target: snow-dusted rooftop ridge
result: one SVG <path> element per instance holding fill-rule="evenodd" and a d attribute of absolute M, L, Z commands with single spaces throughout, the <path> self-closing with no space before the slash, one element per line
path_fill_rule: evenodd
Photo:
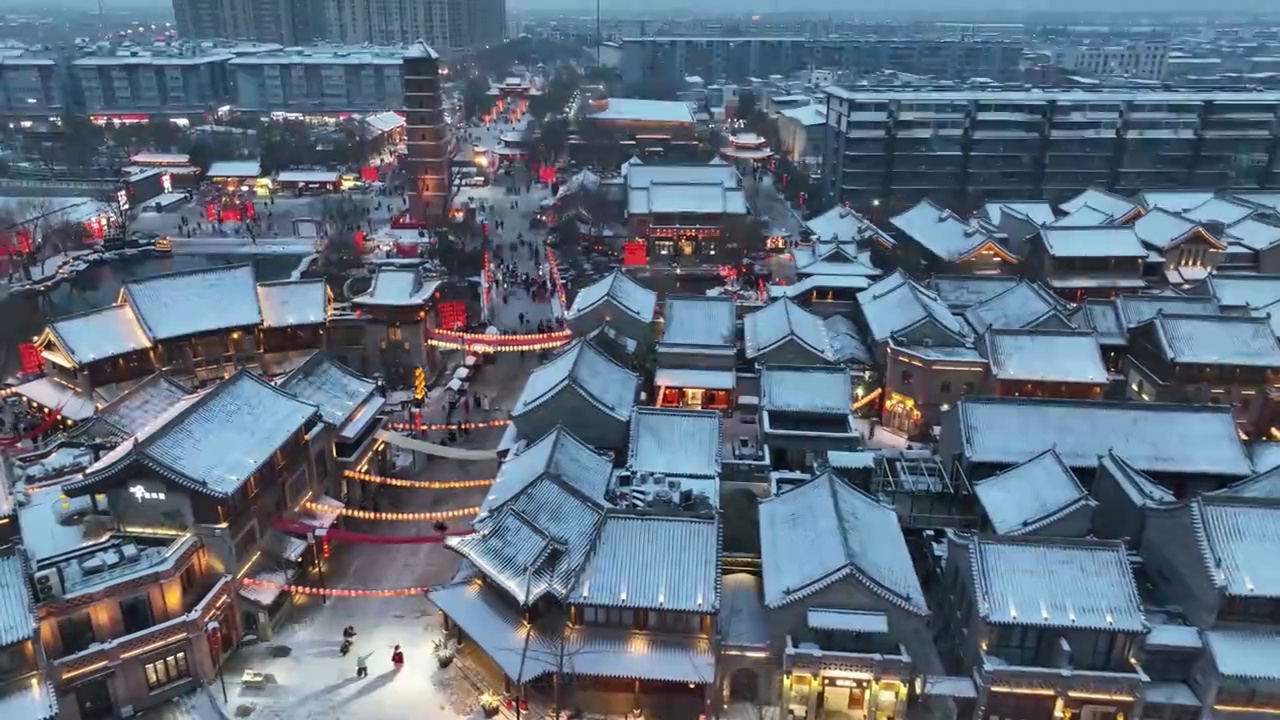
<path fill-rule="evenodd" d="M 90 488 L 99 480 L 110 476 L 134 459 L 140 461 L 165 477 L 194 491 L 220 496 L 233 494 L 291 437 L 319 415 L 318 407 L 299 400 L 246 370 L 241 370 L 208 391 L 184 398 L 132 438 L 104 456 L 86 471 L 82 479 L 64 486 L 70 490 Z"/>
<path fill-rule="evenodd" d="M 1144 191 L 1138 193 L 1135 199 L 1139 205 L 1150 211 L 1158 208 L 1174 213 L 1179 214 L 1201 205 L 1214 197 L 1214 191 L 1181 191 L 1177 190 L 1165 191 Z"/>
<path fill-rule="evenodd" d="M 388 267 L 380 270 L 375 274 L 370 288 L 366 293 L 352 298 L 351 303 L 374 306 L 403 307 L 414 307 L 426 304 L 430 300 L 443 281 L 424 277 L 420 269 Z"/>
<path fill-rule="evenodd" d="M 1208 492 L 1207 495 L 1244 498 L 1271 499 L 1280 500 L 1280 467 L 1272 467 L 1261 470 L 1258 474 L 1227 486 L 1218 490 Z M 1255 468 L 1258 463 L 1255 456 Z"/>
<path fill-rule="evenodd" d="M 580 290 L 566 315 L 571 318 L 585 314 L 604 302 L 609 301 L 621 310 L 641 321 L 647 323 L 653 320 L 657 304 L 657 293 L 647 288 L 621 270 L 615 270 L 608 275 Z"/>
<path fill-rule="evenodd" d="M 1088 205 L 1084 205 L 1046 225 L 1043 227 L 1076 228 L 1081 228 L 1107 226 L 1115 224 L 1115 219 L 1111 214 Z"/>
<path fill-rule="evenodd" d="M 154 342 L 202 333 L 258 326 L 263 321 L 258 301 L 256 280 L 252 266 L 246 264 L 183 271 L 144 278 L 126 283 L 121 291 L 121 302 L 127 302 L 133 309 L 144 330 Z"/>
<path fill-rule="evenodd" d="M 1078 509 L 1095 506 L 1096 502 L 1088 495 L 1073 473 L 1062 461 L 1055 451 L 1051 449 L 1031 459 L 974 485 L 974 491 L 995 531 L 1002 535 L 1022 535 L 1031 533 Z"/>
<path fill-rule="evenodd" d="M 722 445 L 721 417 L 718 411 L 636 407 L 631 419 L 628 467 L 633 474 L 647 472 L 677 478 L 699 478 L 716 479 L 720 477 Z"/>
<path fill-rule="evenodd" d="M 1013 256 L 1001 243 L 1006 237 L 996 229 L 976 219 L 967 221 L 927 199 L 923 199 L 913 207 L 890 218 L 890 222 L 902 232 L 938 258 L 951 262 L 961 260 L 989 244 L 995 245 L 1002 254 Z"/>
<path fill-rule="evenodd" d="M 615 362 L 584 339 L 577 339 L 558 355 L 531 372 L 522 391 L 510 414 L 517 417 L 534 408 L 563 389 L 568 388 L 580 394 L 591 403 L 620 420 L 626 420 L 635 406 L 639 377 Z"/>
<path fill-rule="evenodd" d="M 206 177 L 211 178 L 257 178 L 262 174 L 260 161 L 244 160 L 242 161 L 221 161 L 213 162 L 206 173 Z"/>
<path fill-rule="evenodd" d="M 760 407 L 768 411 L 839 415 L 851 413 L 852 385 L 849 370 L 839 366 L 804 366 L 771 364 L 763 367 L 760 377 L 760 383 L 762 394 Z"/>
<path fill-rule="evenodd" d="M 130 306 L 122 303 L 60 318 L 50 323 L 47 329 L 58 345 L 63 348 L 71 360 L 81 365 L 152 347 L 152 343 L 146 334 Z"/>
<path fill-rule="evenodd" d="M 1148 258 L 1148 253 L 1133 226 L 1070 227 L 1051 226 L 1042 229 L 1040 235 L 1049 256 L 1061 258 Z"/>
<path fill-rule="evenodd" d="M 1195 221 L 1161 208 L 1154 208 L 1134 222 L 1132 226 L 1138 237 L 1146 246 L 1164 252 L 1182 240 L 1199 233 L 1220 249 L 1226 247 Z"/>
<path fill-rule="evenodd" d="M 312 279 L 308 280 L 288 280 L 258 283 L 257 289 L 263 327 L 266 328 L 321 324 L 327 321 L 329 293 L 324 279 Z"/>
<path fill-rule="evenodd" d="M 1016 398 L 964 397 L 958 404 L 959 444 L 967 461 L 975 464 L 1014 465 L 1025 461 L 1053 447 L 1068 466 L 1078 470 L 1096 468 L 1100 457 L 1113 450 L 1137 469 L 1147 473 L 1192 473 L 1241 478 L 1253 475 L 1252 467 L 1236 430 L 1231 408 L 1222 406 Z M 1194 443 L 1185 442 L 1188 437 L 1198 438 Z"/>
<path fill-rule="evenodd" d="M 1183 213 L 1186 218 L 1200 223 L 1215 222 L 1220 222 L 1226 225 L 1233 225 L 1257 213 L 1259 208 L 1254 205 L 1222 197 L 1214 197 L 1202 204 Z"/>
<path fill-rule="evenodd" d="M 1014 285 L 967 309 L 964 313 L 964 318 L 977 333 L 982 334 L 993 328 L 1000 329 L 1020 329 L 1034 326 L 1051 313 L 1065 311 L 1066 304 L 1036 282 L 1019 281 Z"/>
<path fill-rule="evenodd" d="M 1149 630 L 1124 544 L 1118 541 L 1051 539 L 994 536 L 969 539 L 976 608 L 980 617 L 990 624 L 1135 633 L 1145 633 Z"/>
<path fill-rule="evenodd" d="M 318 351 L 276 383 L 280 389 L 301 400 L 318 407 L 324 421 L 336 428 L 342 427 L 375 393 L 377 385 L 375 381 L 362 377 L 335 359 Z"/>
<path fill-rule="evenodd" d="M 1280 598 L 1280 566 L 1274 560 L 1280 553 L 1280 506 L 1268 499 L 1202 495 L 1186 502 L 1184 511 L 1190 513 L 1190 524 L 1195 534 L 1209 580 L 1227 596 L 1245 598 Z"/>
<path fill-rule="evenodd" d="M 787 297 L 775 301 L 760 310 L 745 316 L 743 320 L 744 351 L 748 360 L 754 359 L 789 340 L 794 340 L 829 362 L 836 362 L 837 358 L 822 317 L 803 309 Z"/>
<path fill-rule="evenodd" d="M 26 567 L 21 553 L 11 549 L 0 553 L 0 646 L 8 646 L 33 638 L 36 626 L 33 597 L 28 582 Z"/>
<path fill-rule="evenodd" d="M 1251 216 L 1226 227 L 1222 240 L 1240 244 L 1254 251 L 1266 249 L 1280 242 L 1280 227 L 1273 221 L 1268 221 L 1260 217 Z"/>
<path fill-rule="evenodd" d="M 1060 209 L 1067 214 L 1073 213 L 1081 207 L 1088 206 L 1105 213 L 1120 222 L 1124 221 L 1139 208 L 1136 204 L 1127 199 L 1099 188 L 1089 188 L 1060 205 Z"/>
<path fill-rule="evenodd" d="M 102 423 L 108 426 L 116 437 L 122 440 L 130 438 L 143 430 L 189 393 L 188 389 L 164 373 L 155 373 L 124 392 L 99 409 L 93 423 Z"/>
<path fill-rule="evenodd" d="M 1263 317 L 1213 315 L 1174 315 L 1161 311 L 1150 321 L 1165 359 L 1172 363 L 1203 365 L 1223 365 L 1280 369 L 1280 345 L 1267 319 Z"/>
<path fill-rule="evenodd" d="M 1137 507 L 1155 507 L 1177 502 L 1174 494 L 1150 478 L 1147 474 L 1136 468 L 1122 457 L 1113 451 L 1099 458 L 1098 467 L 1105 470 L 1114 478 L 1121 489 Z"/>
<path fill-rule="evenodd" d="M 867 321 L 873 342 L 882 342 L 927 320 L 931 320 L 962 343 L 972 339 L 972 332 L 957 316 L 953 315 L 937 295 L 912 280 L 899 270 L 875 283 L 867 289 L 858 293 L 857 300 Z"/>
<path fill-rule="evenodd" d="M 732 349 L 736 346 L 736 308 L 733 299 L 729 297 L 688 296 L 668 296 L 665 301 L 663 316 L 663 327 L 660 348 L 671 350 L 692 347 Z"/>
<path fill-rule="evenodd" d="M 647 188 L 655 184 L 666 185 L 719 185 L 727 190 L 740 187 L 741 176 L 731 164 L 684 164 L 680 165 L 662 164 L 649 165 L 638 161 L 627 165 L 626 182 L 628 190 Z"/>
<path fill-rule="evenodd" d="M 999 225 L 1005 213 L 1012 213 L 1025 220 L 1037 226 L 1043 226 L 1056 221 L 1056 216 L 1050 203 L 1046 201 L 1041 201 L 1025 200 L 1027 201 L 987 202 L 980 211 L 991 224 Z"/>
<path fill-rule="evenodd" d="M 992 328 L 984 336 L 986 352 L 992 375 L 997 380 L 1105 385 L 1109 377 L 1096 336 L 1091 332 L 1084 331 Z"/>
<path fill-rule="evenodd" d="M 759 507 L 764 605 L 773 610 L 809 596 L 837 582 L 850 578 L 899 608 L 921 616 L 930 614 L 894 509 L 879 502 L 828 472 L 786 493 L 761 501 Z"/>
<path fill-rule="evenodd" d="M 834 245 L 841 244 L 853 244 L 860 240 L 869 240 L 875 237 L 888 238 L 887 234 L 882 231 L 868 219 L 850 208 L 842 206 L 836 206 L 806 221 L 804 225 L 814 236 L 815 242 Z"/>
<path fill-rule="evenodd" d="M 1280 301 L 1280 274 L 1214 272 L 1205 280 L 1213 296 L 1223 308 L 1262 308 Z"/>
<path fill-rule="evenodd" d="M 495 480 L 481 506 L 482 514 L 500 505 L 546 474 L 553 474 L 591 498 L 603 502 L 611 474 L 611 461 L 561 426 L 516 453 L 508 456 L 499 467 Z"/>
<path fill-rule="evenodd" d="M 507 601 L 492 583 L 461 581 L 431 590 L 427 598 L 465 632 L 470 640 L 480 647 L 507 676 L 520 683 L 525 683 L 556 671 L 561 643 L 538 624 L 531 626 L 525 624 L 523 615 Z"/>
<path fill-rule="evenodd" d="M 718 519 L 634 514 L 610 511 L 606 516 L 588 560 L 568 598 L 569 602 L 587 605 L 711 614 L 718 610 L 720 603 L 720 528 Z"/>
<path fill-rule="evenodd" d="M 588 555 L 609 504 L 588 496 L 554 474 L 545 474 L 473 522 L 474 535 L 448 537 L 445 544 L 472 562 L 482 573 L 500 586 L 522 606 L 527 606 L 548 593 L 562 600 L 567 597 Z"/>
<path fill-rule="evenodd" d="M 934 292 L 941 301 L 953 310 L 961 311 L 986 301 L 1022 282 L 1019 278 L 1011 276 L 981 275 L 933 275 L 926 283 L 928 289 Z"/>
<path fill-rule="evenodd" d="M 1235 680 L 1252 680 L 1273 681 L 1280 680 L 1280 633 L 1270 629 L 1224 629 L 1220 630 L 1209 630 L 1203 633 L 1205 644 L 1219 675 Z"/>

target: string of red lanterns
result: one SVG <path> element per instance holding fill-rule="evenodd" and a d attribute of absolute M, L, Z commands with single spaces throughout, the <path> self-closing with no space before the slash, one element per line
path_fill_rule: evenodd
<path fill-rule="evenodd" d="M 520 334 L 498 334 L 472 333 L 453 330 L 437 329 L 430 330 L 432 335 L 454 337 L 472 342 L 485 343 L 505 342 L 515 340 L 539 340 L 555 338 L 569 338 L 572 333 L 568 330 L 561 330 L 544 333 Z"/>
<path fill-rule="evenodd" d="M 431 590 L 431 587 L 418 587 L 387 589 L 339 588 L 321 588 L 310 586 L 277 583 L 251 578 L 245 578 L 240 581 L 244 586 L 265 588 L 274 590 L 278 592 L 286 592 L 303 595 L 334 597 L 398 597 L 422 595 Z"/>
<path fill-rule="evenodd" d="M 341 516 L 369 520 L 404 522 L 413 521 L 434 521 L 474 516 L 479 512 L 479 507 L 457 508 L 439 511 L 414 511 L 394 512 L 370 511 L 351 508 L 340 508 L 313 502 L 308 502 L 303 505 L 316 513 L 335 513 Z"/>
<path fill-rule="evenodd" d="M 570 342 L 568 337 L 547 342 L 512 345 L 501 345 L 485 344 L 478 342 L 461 341 L 457 342 L 442 340 L 430 339 L 426 342 L 432 346 L 445 349 L 462 350 L 475 353 L 486 354 L 505 352 L 533 351 L 558 348 Z"/>
<path fill-rule="evenodd" d="M 343 473 L 345 477 L 362 481 L 401 487 L 423 489 L 458 489 L 490 486 L 494 480 L 489 479 L 440 481 L 412 480 L 382 476 L 369 473 L 348 470 Z"/>
<path fill-rule="evenodd" d="M 497 427 L 503 427 L 511 422 L 503 418 L 502 420 L 480 421 L 446 424 L 401 423 L 395 422 L 387 423 L 386 427 L 393 430 L 410 431 L 442 431 L 466 429 L 466 430 Z"/>

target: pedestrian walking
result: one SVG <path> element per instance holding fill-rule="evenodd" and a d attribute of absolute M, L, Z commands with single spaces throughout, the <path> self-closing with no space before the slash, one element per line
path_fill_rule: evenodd
<path fill-rule="evenodd" d="M 368 660 L 373 655 L 373 651 L 356 657 L 356 678 L 366 678 L 368 675 Z"/>
<path fill-rule="evenodd" d="M 400 645 L 396 645 L 394 648 L 391 659 L 395 670 L 400 671 L 403 667 L 405 661 L 404 656 Z"/>

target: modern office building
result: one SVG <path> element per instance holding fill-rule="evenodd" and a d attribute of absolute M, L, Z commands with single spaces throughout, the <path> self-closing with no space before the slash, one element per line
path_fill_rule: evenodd
<path fill-rule="evenodd" d="M 264 112 L 315 113 L 380 111 L 400 108 L 404 99 L 402 68 L 405 52 L 403 47 L 359 47 L 315 46 L 289 49 L 234 58 L 227 62 L 234 89 L 233 104 L 240 112 Z"/>
<path fill-rule="evenodd" d="M 855 90 L 827 87 L 827 141 L 824 159 L 825 190 L 833 199 L 860 207 L 904 207 L 928 196 L 956 210 L 970 210 L 991 199 L 1039 198 L 1059 202 L 1095 185 L 1128 195 L 1143 190 L 1178 188 L 1234 189 L 1275 186 L 1280 165 L 1280 92 L 1112 90 Z"/>
<path fill-rule="evenodd" d="M 63 103 L 63 95 L 56 61 L 49 51 L 18 46 L 0 46 L 0 119 L 15 121 L 46 119 L 60 114 Z"/>
<path fill-rule="evenodd" d="M 452 152 L 448 126 L 444 118 L 439 73 L 439 55 L 424 42 L 417 42 L 404 57 L 404 111 L 406 123 L 407 145 L 406 167 L 413 181 L 409 196 L 411 219 L 427 225 L 433 225 L 443 221 L 447 213 L 452 186 L 450 167 Z"/>
<path fill-rule="evenodd" d="M 1016 78 L 1023 49 L 1020 42 L 997 40 L 842 38 L 816 40 L 802 37 L 649 37 L 629 38 L 622 41 L 622 72 L 624 82 L 675 81 L 694 74 L 710 81 L 726 79 L 734 80 L 790 73 L 810 67 L 828 68 L 855 75 L 869 74 L 884 70 L 892 70 L 950 80 L 986 78 L 998 81 L 1010 81 Z"/>
<path fill-rule="evenodd" d="M 281 49 L 280 45 L 249 43 L 177 43 L 148 46 L 103 43 L 82 49 L 82 56 L 70 63 L 71 79 L 89 115 L 141 120 L 153 115 L 178 116 L 204 114 L 230 104 L 232 100 L 228 63 L 236 58 Z"/>

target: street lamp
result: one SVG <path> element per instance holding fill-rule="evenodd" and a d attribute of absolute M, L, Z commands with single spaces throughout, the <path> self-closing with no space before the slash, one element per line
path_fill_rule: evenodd
<path fill-rule="evenodd" d="M 207 641 L 210 639 L 209 632 L 214 631 L 213 637 L 215 645 L 214 649 L 216 662 L 216 670 L 220 683 L 225 706 L 229 703 L 223 670 L 222 636 L 220 623 L 215 620 L 207 624 L 205 628 Z"/>

